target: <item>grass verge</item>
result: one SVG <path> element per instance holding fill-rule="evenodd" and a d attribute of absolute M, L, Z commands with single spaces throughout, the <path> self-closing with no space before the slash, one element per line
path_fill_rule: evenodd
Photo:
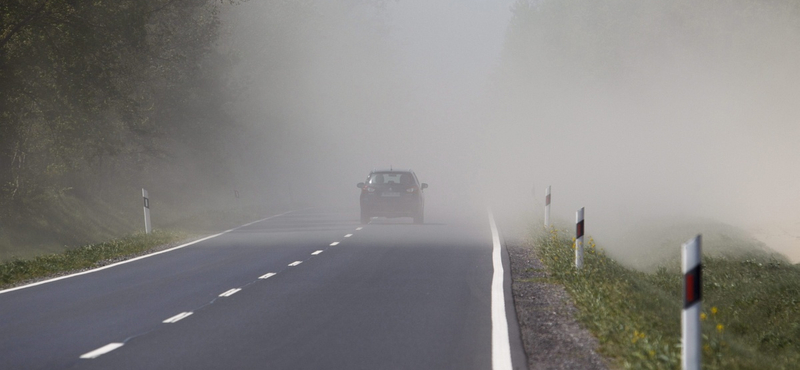
<path fill-rule="evenodd" d="M 0 289 L 17 285 L 24 282 L 92 268 L 145 253 L 157 247 L 175 242 L 185 238 L 185 234 L 177 232 L 157 230 L 150 234 L 139 233 L 102 243 L 92 244 L 70 249 L 60 253 L 37 256 L 31 259 L 16 259 L 0 263 Z"/>
<path fill-rule="evenodd" d="M 552 229 L 533 232 L 531 241 L 538 255 L 556 282 L 563 284 L 573 299 L 579 311 L 578 319 L 599 339 L 602 353 L 617 362 L 620 367 L 636 369 L 680 369 L 681 295 L 682 277 L 678 261 L 667 261 L 652 274 L 627 268 L 609 257 L 590 239 L 584 255 L 584 268 L 579 272 L 575 271 L 573 242 L 569 231 Z M 754 254 L 729 257 L 703 255 L 703 369 L 796 369 L 800 361 L 800 267 L 766 254 Z"/>

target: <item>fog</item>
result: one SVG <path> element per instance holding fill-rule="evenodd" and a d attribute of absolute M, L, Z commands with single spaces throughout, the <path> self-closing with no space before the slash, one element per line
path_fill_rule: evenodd
<path fill-rule="evenodd" d="M 225 34 L 217 46 L 236 61 L 231 74 L 238 94 L 229 107 L 248 130 L 234 146 L 244 148 L 237 164 L 237 187 L 261 196 L 287 199 L 294 204 L 356 206 L 359 191 L 354 187 L 372 168 L 411 168 L 431 187 L 426 191 L 429 211 L 455 214 L 489 205 L 505 218 L 539 223 L 545 187 L 553 186 L 553 214 L 568 226 L 578 208 L 586 206 L 587 232 L 619 257 L 634 249 L 641 254 L 656 246 L 628 236 L 632 230 L 679 224 L 729 224 L 752 233 L 796 262 L 800 259 L 800 174 L 798 170 L 800 126 L 800 6 L 746 1 L 677 2 L 495 1 L 309 1 L 249 1 L 227 9 L 223 19 Z"/>

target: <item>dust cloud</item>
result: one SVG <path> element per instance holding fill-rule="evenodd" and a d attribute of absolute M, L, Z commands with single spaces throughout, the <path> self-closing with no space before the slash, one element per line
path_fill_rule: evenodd
<path fill-rule="evenodd" d="M 218 46 L 236 61 L 231 73 L 238 95 L 229 105 L 247 131 L 234 146 L 244 148 L 236 172 L 238 187 L 265 197 L 280 197 L 296 204 L 356 206 L 357 184 L 374 167 L 412 168 L 430 187 L 426 194 L 429 208 L 454 212 L 491 203 L 498 214 L 539 222 L 545 186 L 553 186 L 553 213 L 568 225 L 579 207 L 586 207 L 587 230 L 615 255 L 644 254 L 662 246 L 633 237 L 631 232 L 660 226 L 728 224 L 748 231 L 797 262 L 800 258 L 800 149 L 800 7 L 792 2 L 722 1 L 693 2 L 480 0 L 458 1 L 248 1 L 228 9 L 223 18 L 226 33 Z"/>

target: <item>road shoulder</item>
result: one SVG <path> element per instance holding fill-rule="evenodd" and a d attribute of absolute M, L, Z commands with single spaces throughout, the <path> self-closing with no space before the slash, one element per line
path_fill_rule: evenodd
<path fill-rule="evenodd" d="M 576 310 L 568 294 L 562 286 L 548 282 L 548 274 L 532 248 L 521 241 L 512 241 L 506 240 L 511 268 L 513 298 L 529 369 L 608 369 L 605 359 L 597 353 L 598 341 L 576 321 Z"/>

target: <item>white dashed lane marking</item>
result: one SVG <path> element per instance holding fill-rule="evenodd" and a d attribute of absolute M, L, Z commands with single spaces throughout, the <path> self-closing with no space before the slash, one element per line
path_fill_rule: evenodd
<path fill-rule="evenodd" d="M 81 359 L 93 359 L 119 348 L 125 344 L 116 342 L 115 343 L 111 343 L 80 356 Z M 175 323 L 192 315 L 194 312 L 183 312 L 162 321 L 165 323 Z M 239 288 L 234 288 L 219 294 L 219 297 L 229 297 L 243 289 Z M 278 273 L 270 272 L 258 277 L 258 279 L 263 280 L 274 276 Z M 292 267 L 300 265 L 304 261 L 294 261 L 287 266 Z M 314 255 L 318 255 L 324 252 L 324 250 L 317 250 L 310 254 Z M 186 246 L 214 237 L 214 236 L 208 238 L 202 239 L 195 242 L 187 244 Z M 330 246 L 336 246 L 341 243 L 337 241 L 330 244 Z M 353 233 L 344 235 L 344 238 L 349 238 L 353 236 Z M 362 230 L 362 227 L 357 227 L 356 231 Z M 226 233 L 235 229 L 224 232 Z M 248 224 L 241 227 L 251 225 Z"/>
<path fill-rule="evenodd" d="M 92 351 L 84 354 L 79 357 L 82 359 L 93 359 L 98 357 L 104 354 L 112 351 L 123 346 L 125 343 L 111 343 Z"/>
<path fill-rule="evenodd" d="M 163 323 L 174 323 L 179 321 L 193 314 L 193 312 L 183 312 L 179 314 L 169 318 L 163 321 Z"/>
<path fill-rule="evenodd" d="M 240 289 L 242 288 L 234 288 L 220 294 L 219 297 L 228 297 L 242 290 Z"/>
<path fill-rule="evenodd" d="M 82 359 L 93 359 L 103 355 L 124 346 L 124 343 L 114 342 L 84 354 L 79 357 Z M 164 323 L 176 323 L 194 314 L 189 311 L 183 312 L 162 321 Z M 194 242 L 179 246 L 173 249 L 178 249 L 187 246 L 239 229 L 235 228 L 213 236 L 198 240 Z M 239 288 L 234 288 L 219 294 L 219 297 L 229 297 L 243 289 Z M 259 280 L 265 280 L 278 274 L 274 272 L 270 272 L 258 277 Z M 300 265 L 304 261 L 294 261 L 287 266 L 292 267 Z M 248 226 L 266 220 L 266 219 L 240 226 L 239 228 Z M 324 250 L 316 250 L 311 255 L 318 255 L 324 252 Z M 147 255 L 142 257 L 130 260 L 122 263 L 131 262 L 138 259 L 151 256 Z M 336 246 L 341 243 L 337 241 L 330 244 L 330 246 Z M 344 238 L 349 238 L 354 235 L 351 233 L 344 235 Z M 154 254 L 155 255 L 172 250 L 172 249 Z M 362 230 L 362 227 L 357 227 L 356 231 Z M 269 218 L 277 217 L 281 215 L 277 215 Z M 4 293 L 7 291 L 0 291 Z"/>

